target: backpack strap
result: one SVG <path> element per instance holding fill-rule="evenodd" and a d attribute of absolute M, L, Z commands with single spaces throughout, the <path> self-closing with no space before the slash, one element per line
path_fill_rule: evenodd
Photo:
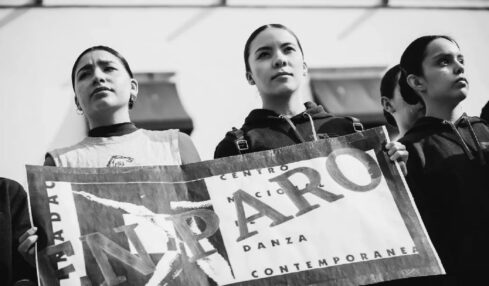
<path fill-rule="evenodd" d="M 249 149 L 249 145 L 247 141 L 244 136 L 244 132 L 242 129 L 238 129 L 234 126 L 231 131 L 227 132 L 227 136 L 228 136 L 232 139 L 233 139 L 235 145 L 239 153 L 242 154 L 246 153 Z"/>
<path fill-rule="evenodd" d="M 363 125 L 358 118 L 349 116 L 344 117 L 348 119 L 352 122 L 353 128 L 355 132 L 360 132 L 364 131 L 364 129 Z"/>

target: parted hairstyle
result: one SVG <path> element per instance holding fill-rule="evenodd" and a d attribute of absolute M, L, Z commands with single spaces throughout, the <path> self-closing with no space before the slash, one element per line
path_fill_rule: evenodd
<path fill-rule="evenodd" d="M 252 32 L 246 42 L 244 52 L 244 58 L 246 70 L 246 72 L 250 72 L 251 71 L 249 63 L 250 47 L 253 40 L 263 31 L 269 28 L 275 28 L 282 29 L 287 31 L 296 39 L 297 43 L 302 55 L 304 56 L 304 53 L 302 47 L 298 38 L 294 32 L 287 27 L 281 24 L 268 24 L 261 26 Z"/>
<path fill-rule="evenodd" d="M 84 55 L 90 52 L 98 50 L 102 50 L 110 53 L 119 59 L 128 73 L 131 78 L 134 78 L 133 74 L 126 59 L 118 52 L 115 50 L 109 47 L 101 45 L 97 45 L 99 46 L 94 46 L 89 48 L 85 50 L 79 55 L 74 64 L 72 70 L 71 76 L 73 89 L 75 90 L 75 77 L 76 69 L 78 65 L 79 62 Z"/>

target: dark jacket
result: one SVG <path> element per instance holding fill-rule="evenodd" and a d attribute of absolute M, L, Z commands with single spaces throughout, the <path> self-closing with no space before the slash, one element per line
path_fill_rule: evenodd
<path fill-rule="evenodd" d="M 480 117 L 485 120 L 485 121 L 489 123 L 489 101 L 488 101 L 483 108 L 482 108 Z"/>
<path fill-rule="evenodd" d="M 454 123 L 436 118 L 430 117 L 421 118 L 399 141 L 404 144 L 409 152 L 409 158 L 407 163 L 408 173 L 407 180 L 420 214 L 435 248 L 438 253 L 448 275 L 446 279 L 456 283 L 452 285 L 470 285 L 469 280 L 485 277 L 489 264 L 489 127 L 486 122 L 476 117 L 469 117 L 465 114 Z"/>
<path fill-rule="evenodd" d="M 336 137 L 341 136 L 355 132 L 353 122 L 351 118 L 339 117 L 334 116 L 325 112 L 322 106 L 319 106 L 312 102 L 305 102 L 306 111 L 292 117 L 288 118 L 273 111 L 264 109 L 256 109 L 250 112 L 241 128 L 244 138 L 247 142 L 249 148 L 243 153 L 248 153 L 273 149 L 329 137 Z M 225 137 L 217 146 L 214 154 L 214 158 L 218 158 L 241 154 L 236 145 L 236 135 L 232 131 L 227 133 Z"/>
<path fill-rule="evenodd" d="M 35 282 L 35 269 L 28 264 L 17 251 L 18 243 L 18 238 L 31 227 L 28 211 L 27 195 L 22 186 L 15 181 L 3 178 L 0 178 L 0 285 L 13 285 L 14 282 L 24 279 L 30 279 Z"/>

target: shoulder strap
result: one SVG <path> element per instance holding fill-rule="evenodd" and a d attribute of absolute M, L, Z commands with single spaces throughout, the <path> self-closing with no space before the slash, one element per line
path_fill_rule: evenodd
<path fill-rule="evenodd" d="M 233 140 L 236 147 L 240 154 L 243 154 L 250 149 L 247 141 L 244 136 L 244 132 L 242 129 L 238 129 L 234 127 L 233 127 L 231 131 L 227 132 L 227 135 L 231 137 Z"/>
<path fill-rule="evenodd" d="M 353 128 L 355 131 L 356 132 L 360 132 L 364 131 L 364 129 L 363 125 L 358 118 L 349 116 L 344 117 L 348 119 L 351 121 L 352 121 Z"/>

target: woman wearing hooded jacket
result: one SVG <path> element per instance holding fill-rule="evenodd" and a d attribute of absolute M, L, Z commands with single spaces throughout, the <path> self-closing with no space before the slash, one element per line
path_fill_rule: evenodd
<path fill-rule="evenodd" d="M 419 119 L 400 141 L 405 144 L 410 155 L 407 165 L 408 169 L 408 182 L 421 215 L 431 239 L 447 272 L 447 276 L 442 277 L 441 285 L 473 285 L 485 276 L 489 265 L 489 206 L 489 125 L 479 118 L 457 113 L 456 107 L 468 95 L 468 81 L 465 75 L 464 58 L 457 43 L 447 36 L 424 36 L 413 41 L 404 52 L 401 58 L 402 75 L 400 79 L 401 93 L 419 98 L 407 98 L 407 101 L 416 102 L 420 99 L 426 104 L 426 117 Z"/>
<path fill-rule="evenodd" d="M 361 124 L 354 119 L 333 116 L 325 112 L 323 107 L 310 102 L 303 103 L 300 88 L 304 84 L 307 73 L 307 66 L 304 60 L 302 47 L 296 35 L 288 28 L 280 24 L 268 24 L 257 28 L 249 37 L 245 45 L 244 56 L 246 71 L 246 78 L 249 84 L 256 86 L 262 101 L 262 108 L 251 111 L 241 129 L 236 129 L 227 133 L 225 138 L 219 143 L 213 157 L 218 158 L 247 153 L 268 150 L 325 138 L 341 136 L 353 133 Z M 403 145 L 396 142 L 392 142 L 385 145 L 392 160 L 402 159 L 407 161 L 407 153 Z"/>

